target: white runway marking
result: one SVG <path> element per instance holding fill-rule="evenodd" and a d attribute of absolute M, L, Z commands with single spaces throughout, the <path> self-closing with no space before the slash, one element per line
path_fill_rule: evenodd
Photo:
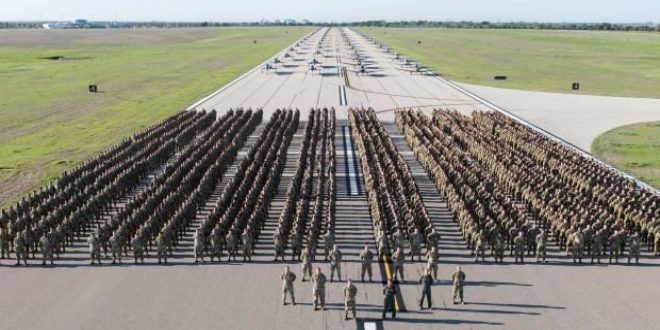
<path fill-rule="evenodd" d="M 356 165 L 351 138 L 350 135 L 350 130 L 348 126 L 342 126 L 343 138 L 343 143 L 345 151 L 345 157 L 347 170 L 348 190 L 348 195 L 359 195 L 357 180 L 357 175 L 355 172 Z"/>

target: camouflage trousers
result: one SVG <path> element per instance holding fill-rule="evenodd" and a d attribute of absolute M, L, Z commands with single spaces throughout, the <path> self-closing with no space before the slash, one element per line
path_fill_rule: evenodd
<path fill-rule="evenodd" d="M 325 292 L 324 288 L 316 288 L 314 289 L 313 290 L 313 303 L 315 310 L 317 306 L 319 303 L 322 308 L 325 308 Z"/>

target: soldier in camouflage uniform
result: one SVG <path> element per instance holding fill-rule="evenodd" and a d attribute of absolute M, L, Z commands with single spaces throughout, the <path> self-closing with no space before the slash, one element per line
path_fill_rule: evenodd
<path fill-rule="evenodd" d="M 237 253 L 238 246 L 238 242 L 236 237 L 232 231 L 230 230 L 228 234 L 226 236 L 226 240 L 228 255 L 228 260 L 233 259 L 235 262 Z"/>
<path fill-rule="evenodd" d="M 367 245 L 366 244 L 364 250 L 360 253 L 361 267 L 361 281 L 364 282 L 364 278 L 366 272 L 367 274 L 368 272 L 369 282 L 372 282 L 372 264 L 374 256 L 372 252 L 369 249 Z"/>
<path fill-rule="evenodd" d="M 88 242 L 90 256 L 91 260 L 90 264 L 94 266 L 95 262 L 96 260 L 100 266 L 101 265 L 101 261 L 100 256 L 101 251 L 100 246 L 98 241 L 98 237 L 96 232 L 92 232 L 89 237 L 87 242 Z"/>
<path fill-rule="evenodd" d="M 42 265 L 46 265 L 46 261 L 49 260 L 51 265 L 54 264 L 53 252 L 52 247 L 52 243 L 51 238 L 49 234 L 46 234 L 42 235 L 39 241 L 40 242 L 42 257 Z"/>
<path fill-rule="evenodd" d="M 168 249 L 168 241 L 166 237 L 164 232 L 160 232 L 156 238 L 155 242 L 157 251 L 156 251 L 158 262 L 158 264 L 161 264 L 161 260 L 165 262 L 167 265 Z"/>
<path fill-rule="evenodd" d="M 411 250 L 410 252 L 411 260 L 414 260 L 414 256 L 417 255 L 418 257 L 418 261 L 422 260 L 421 259 L 421 253 L 423 237 L 418 228 L 415 228 L 415 230 L 411 236 L 410 238 L 410 242 Z"/>
<path fill-rule="evenodd" d="M 273 236 L 274 242 L 274 261 L 277 261 L 280 256 L 283 262 L 284 261 L 285 255 L 285 247 L 284 240 L 281 233 L 277 230 Z"/>
<path fill-rule="evenodd" d="M 474 252 L 475 256 L 474 263 L 478 262 L 479 257 L 481 256 L 482 260 L 482 262 L 485 262 L 485 237 L 482 231 L 477 234 L 475 245 L 474 243 Z"/>
<path fill-rule="evenodd" d="M 302 281 L 304 282 L 306 281 L 306 277 L 309 276 L 311 280 L 312 276 L 313 278 L 312 269 L 312 262 L 311 255 L 309 251 L 309 248 L 304 248 L 301 256 L 302 260 L 302 264 L 301 268 L 302 272 Z"/>
<path fill-rule="evenodd" d="M 330 282 L 333 282 L 335 271 L 337 272 L 337 277 L 340 282 L 341 280 L 341 268 L 342 254 L 340 250 L 338 249 L 337 245 L 334 245 L 328 256 L 328 258 L 330 261 L 331 274 L 331 278 Z"/>
<path fill-rule="evenodd" d="M 243 233 L 241 237 L 242 241 L 243 255 L 243 260 L 245 263 L 246 259 L 246 258 L 250 261 L 251 261 L 253 246 L 253 238 L 251 233 L 246 229 Z"/>
<path fill-rule="evenodd" d="M 319 267 L 317 267 L 315 273 L 312 277 L 313 289 L 313 306 L 315 311 L 317 310 L 317 306 L 320 304 L 321 308 L 325 311 L 325 288 L 326 278 Z"/>
<path fill-rule="evenodd" d="M 541 259 L 543 263 L 546 263 L 546 254 L 547 236 L 544 230 L 540 230 L 539 234 L 537 234 L 535 239 L 536 243 L 536 261 L 537 263 L 541 261 Z"/>
<path fill-rule="evenodd" d="M 404 281 L 404 268 L 405 256 L 400 247 L 396 249 L 396 251 L 392 256 L 392 269 L 394 281 L 398 279 L 398 275 L 400 275 L 401 279 L 401 281 Z"/>
<path fill-rule="evenodd" d="M 396 306 L 395 301 L 396 291 L 396 287 L 391 280 L 387 280 L 387 285 L 383 288 L 384 302 L 383 306 L 382 319 L 386 319 L 386 312 L 389 310 L 392 314 L 392 319 L 396 319 Z"/>
<path fill-rule="evenodd" d="M 112 264 L 114 264 L 118 261 L 119 264 L 122 264 L 122 240 L 120 236 L 116 234 L 115 233 L 110 240 L 112 257 L 113 259 Z"/>
<path fill-rule="evenodd" d="M 427 250 L 431 250 L 433 247 L 437 248 L 439 241 L 441 237 L 440 233 L 437 232 L 435 228 L 432 228 L 430 233 L 427 236 Z"/>
<path fill-rule="evenodd" d="M 636 231 L 631 237 L 629 246 L 628 263 L 630 263 L 632 258 L 634 258 L 636 264 L 639 264 L 640 253 L 641 247 L 641 239 L 638 233 Z"/>
<path fill-rule="evenodd" d="M 200 258 L 202 263 L 203 261 L 204 263 L 204 254 L 205 240 L 202 234 L 200 229 L 196 229 L 194 235 L 194 251 L 195 261 L 193 262 L 197 263 L 200 262 Z"/>
<path fill-rule="evenodd" d="M 572 254 L 573 262 L 577 262 L 582 263 L 582 259 L 584 244 L 584 237 L 583 232 L 579 231 L 575 233 L 574 233 L 572 237 Z"/>
<path fill-rule="evenodd" d="M 433 284 L 434 280 L 431 274 L 431 270 L 427 269 L 424 275 L 420 278 L 419 282 L 422 286 L 422 296 L 419 303 L 420 309 L 424 310 L 423 304 L 426 297 L 427 303 L 429 311 L 432 307 L 432 299 L 431 288 Z"/>
<path fill-rule="evenodd" d="M 134 264 L 137 264 L 139 259 L 141 264 L 144 264 L 144 257 L 145 243 L 140 236 L 139 232 L 133 239 L 131 243 L 133 251 L 134 260 Z"/>
<path fill-rule="evenodd" d="M 525 241 L 524 234 L 521 230 L 516 237 L 514 239 L 514 250 L 515 258 L 514 256 L 515 263 L 518 263 L 518 260 L 520 260 L 520 263 L 524 263 L 524 257 Z"/>
<path fill-rule="evenodd" d="M 401 228 L 397 228 L 399 229 L 393 234 L 392 235 L 392 242 L 393 240 L 395 250 L 400 247 L 403 252 L 404 248 L 405 242 L 405 239 L 406 241 L 405 234 Z"/>
<path fill-rule="evenodd" d="M 595 257 L 600 265 L 600 259 L 603 253 L 604 247 L 604 238 L 605 234 L 604 229 L 601 229 L 593 235 L 592 240 L 591 263 L 593 264 L 594 262 Z"/>
<path fill-rule="evenodd" d="M 27 248 L 25 244 L 24 235 L 17 233 L 14 242 L 15 253 L 17 262 L 16 263 L 17 266 L 20 265 L 20 262 L 22 259 L 26 267 L 27 265 Z"/>
<path fill-rule="evenodd" d="M 432 247 L 431 250 L 428 251 L 426 255 L 427 263 L 427 271 L 431 272 L 432 270 L 434 280 L 437 280 L 438 266 L 438 259 L 439 257 L 437 252 L 436 247 Z"/>
<path fill-rule="evenodd" d="M 9 234 L 9 230 L 4 227 L 4 225 L 0 224 L 0 256 L 3 260 L 4 259 L 6 253 L 7 258 L 9 259 L 11 258 L 9 246 L 10 246 L 10 241 L 11 239 Z"/>
<path fill-rule="evenodd" d="M 293 305 L 296 306 L 294 291 L 294 282 L 296 279 L 296 275 L 292 272 L 290 270 L 289 266 L 286 266 L 284 271 L 281 276 L 282 284 L 282 304 L 286 306 L 286 297 L 287 293 L 289 293 Z"/>
<path fill-rule="evenodd" d="M 353 319 L 356 319 L 356 302 L 357 288 L 353 285 L 351 280 L 348 278 L 347 284 L 344 288 L 345 308 L 345 319 L 346 321 L 348 318 L 349 309 L 353 315 Z"/>
<path fill-rule="evenodd" d="M 325 260 L 328 260 L 331 251 L 335 246 L 335 238 L 334 233 L 332 229 L 328 229 L 325 234 L 324 237 L 324 250 Z M 331 283 L 332 281 L 332 273 L 331 275 Z"/>
<path fill-rule="evenodd" d="M 460 266 L 457 266 L 455 271 L 452 274 L 452 284 L 453 300 L 453 304 L 456 304 L 457 295 L 460 299 L 460 303 L 464 305 L 463 288 L 464 283 L 466 277 L 464 272 L 462 271 Z"/>
<path fill-rule="evenodd" d="M 505 237 L 501 234 L 497 233 L 499 234 L 496 234 L 495 243 L 495 253 L 494 258 L 495 256 L 495 262 L 503 263 L 503 259 L 505 254 L 506 246 L 506 241 Z"/>

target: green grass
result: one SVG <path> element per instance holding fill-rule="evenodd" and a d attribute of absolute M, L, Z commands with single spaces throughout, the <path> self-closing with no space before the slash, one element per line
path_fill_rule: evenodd
<path fill-rule="evenodd" d="M 660 189 L 660 121 L 643 123 L 629 125 L 617 128 L 604 133 L 595 139 L 592 145 L 592 150 L 595 155 L 609 163 L 651 185 Z"/>
<path fill-rule="evenodd" d="M 575 31 L 443 29 L 439 28 L 364 28 L 363 31 L 389 46 L 435 69 L 445 77 L 457 81 L 476 84 L 517 89 L 574 93 L 570 87 L 573 81 L 582 83 L 580 93 L 587 94 L 660 98 L 660 33 Z M 508 81 L 493 81 L 493 75 L 507 75 Z"/>
<path fill-rule="evenodd" d="M 62 172 L 149 125 L 176 112 L 237 77 L 309 32 L 312 28 L 227 28 L 228 29 L 114 31 L 64 32 L 38 31 L 23 32 L 0 32 L 0 149 L 0 207 L 5 207 L 22 195 L 56 177 Z M 43 39 L 43 43 L 33 42 L 28 45 L 1 41 L 5 40 L 20 40 L 36 37 Z M 89 83 L 98 83 L 103 93 L 91 94 L 86 90 Z M 63 55 L 77 60 L 59 61 L 41 59 L 53 55 Z"/>

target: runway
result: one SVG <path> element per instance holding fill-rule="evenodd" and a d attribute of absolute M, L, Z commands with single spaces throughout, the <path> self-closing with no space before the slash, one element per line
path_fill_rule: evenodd
<path fill-rule="evenodd" d="M 640 266 L 573 264 L 554 243 L 549 244 L 549 263 L 516 265 L 507 256 L 505 264 L 473 263 L 462 237 L 444 201 L 393 123 L 393 109 L 400 107 L 414 107 L 429 112 L 436 107 L 448 107 L 467 113 L 476 110 L 492 111 L 488 107 L 431 75 L 414 72 L 414 67 L 402 65 L 355 32 L 347 29 L 345 39 L 340 30 L 323 28 L 283 52 L 271 70 L 260 67 L 198 104 L 192 109 L 264 108 L 266 119 L 277 108 L 299 108 L 303 121 L 311 107 L 335 107 L 337 111 L 337 133 L 334 140 L 337 153 L 337 243 L 344 253 L 343 276 L 358 280 L 359 269 L 358 254 L 365 244 L 374 247 L 373 233 L 357 151 L 343 131 L 347 129 L 347 108 L 352 107 L 373 107 L 411 170 L 433 223 L 442 235 L 440 247 L 440 280 L 433 290 L 434 310 L 418 310 L 419 287 L 417 282 L 426 262 L 406 263 L 406 281 L 400 284 L 403 310 L 396 321 L 380 320 L 385 272 L 374 263 L 374 283 L 358 283 L 358 320 L 343 321 L 343 282 L 327 283 L 328 311 L 311 311 L 311 284 L 301 282 L 299 262 L 272 262 L 272 236 L 295 164 L 305 123 L 301 123 L 287 153 L 286 165 L 252 262 L 193 263 L 191 229 L 169 265 L 156 265 L 152 255 L 146 265 L 89 266 L 84 239 L 79 240 L 56 266 L 40 267 L 34 259 L 30 267 L 0 267 L 0 282 L 4 284 L 0 302 L 0 317 L 5 329 L 369 329 L 371 325 L 378 329 L 498 328 L 517 329 L 542 328 L 654 329 L 660 322 L 660 286 L 656 285 L 660 262 L 645 252 Z M 450 276 L 456 265 L 461 265 L 467 274 L 466 305 L 451 305 Z M 299 276 L 295 287 L 298 305 L 281 306 L 281 272 L 286 264 Z M 217 198 L 262 127 L 263 123 L 251 136 L 212 197 Z M 314 263 L 329 276 L 329 263 L 320 260 Z M 356 61 L 357 53 L 368 71 L 363 75 Z M 209 213 L 210 200 L 200 216 Z M 309 65 L 315 58 L 317 62 L 312 72 Z M 2 260 L 4 266 L 14 261 Z"/>

